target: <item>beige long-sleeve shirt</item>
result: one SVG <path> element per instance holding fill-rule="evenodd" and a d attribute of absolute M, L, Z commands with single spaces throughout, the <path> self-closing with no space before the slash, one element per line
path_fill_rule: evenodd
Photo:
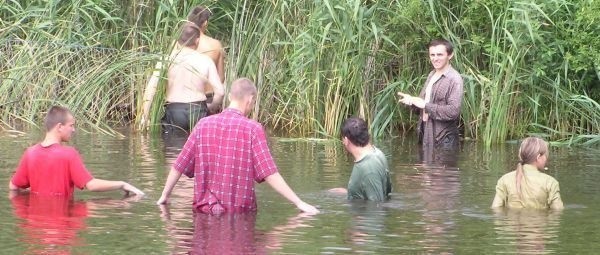
<path fill-rule="evenodd" d="M 497 183 L 496 189 L 496 193 L 492 207 L 497 207 L 504 206 L 510 208 L 521 208 L 544 209 L 550 208 L 563 209 L 563 203 L 560 196 L 559 183 L 555 178 L 539 171 L 534 165 L 524 164 L 523 169 L 524 176 L 521 182 L 521 190 L 522 194 L 520 197 L 517 191 L 516 180 L 516 171 L 509 172 L 500 178 Z"/>

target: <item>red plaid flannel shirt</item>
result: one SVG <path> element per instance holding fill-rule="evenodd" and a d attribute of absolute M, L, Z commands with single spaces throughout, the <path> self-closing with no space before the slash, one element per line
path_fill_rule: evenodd
<path fill-rule="evenodd" d="M 239 110 L 228 108 L 221 113 L 201 119 L 193 130 L 174 164 L 174 168 L 186 176 L 195 178 L 193 207 L 195 212 L 211 213 L 255 211 L 257 207 L 254 184 L 255 181 L 260 183 L 268 176 L 278 171 L 267 144 L 265 133 L 261 124 L 245 117 Z"/>

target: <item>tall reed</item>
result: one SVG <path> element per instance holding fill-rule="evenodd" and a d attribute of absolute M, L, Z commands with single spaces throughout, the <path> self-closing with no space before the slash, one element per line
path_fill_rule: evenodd
<path fill-rule="evenodd" d="M 255 80 L 259 87 L 260 99 L 253 116 L 271 128 L 284 131 L 290 136 L 315 137 L 335 137 L 344 118 L 353 115 L 364 117 L 370 122 L 374 137 L 402 135 L 414 128 L 417 117 L 396 103 L 395 92 L 404 91 L 414 94 L 419 92 L 431 67 L 425 46 L 432 38 L 448 38 L 456 47 L 453 66 L 464 75 L 465 85 L 461 125 L 465 136 L 484 141 L 487 145 L 535 133 L 567 143 L 596 143 L 600 132 L 598 102 L 600 95 L 594 84 L 600 83 L 600 44 L 597 38 L 600 28 L 596 13 L 600 10 L 598 1 L 578 1 L 552 0 L 541 3 L 502 0 L 460 1 L 385 0 L 381 1 L 335 0 L 199 1 L 117 1 L 50 0 L 44 1 L 11 0 L 0 3 L 0 125 L 5 128 L 20 128 L 17 123 L 36 124 L 49 104 L 58 103 L 72 107 L 89 128 L 107 130 L 112 126 L 137 122 L 145 83 L 155 64 L 169 52 L 181 22 L 195 4 L 209 5 L 214 14 L 210 20 L 208 33 L 226 45 L 226 83 L 244 75 Z M 152 123 L 157 124 L 162 114 L 163 88 L 158 94 L 152 109 Z"/>

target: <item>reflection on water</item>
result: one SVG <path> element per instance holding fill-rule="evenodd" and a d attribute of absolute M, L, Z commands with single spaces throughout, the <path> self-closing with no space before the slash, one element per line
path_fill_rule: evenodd
<path fill-rule="evenodd" d="M 519 254 L 548 254 L 556 252 L 547 244 L 557 244 L 559 231 L 561 211 L 533 210 L 527 210 L 521 209 L 509 210 L 497 209 L 494 221 L 496 233 L 498 234 L 498 240 L 503 243 L 508 243 L 508 245 L 515 246 L 515 252 Z"/>
<path fill-rule="evenodd" d="M 350 227 L 346 232 L 350 242 L 354 244 L 356 252 L 368 252 L 369 247 L 377 247 L 383 245 L 383 241 L 380 236 L 381 230 L 385 228 L 385 221 L 389 207 L 384 207 L 382 203 L 370 201 L 361 201 L 353 200 L 347 202 L 350 203 L 350 209 L 349 211 L 351 219 L 351 223 Z M 367 250 L 362 250 L 366 248 Z"/>
<path fill-rule="evenodd" d="M 25 194 L 11 196 L 10 200 L 13 208 L 13 213 L 19 220 L 17 224 L 19 232 L 18 240 L 27 245 L 27 251 L 24 253 L 41 254 L 69 254 L 73 246 L 80 246 L 85 245 L 85 241 L 78 237 L 78 232 L 86 227 L 85 219 L 88 215 L 87 202 L 77 201 L 63 197 L 47 197 Z"/>
<path fill-rule="evenodd" d="M 498 145 L 490 151 L 475 143 L 465 143 L 458 153 L 424 155 L 411 139 L 395 139 L 374 142 L 388 156 L 393 185 L 392 199 L 384 203 L 350 201 L 327 192 L 329 188 L 346 186 L 352 167 L 352 159 L 337 141 L 270 139 L 270 147 L 282 175 L 298 195 L 307 201 L 318 205 L 323 213 L 315 216 L 299 215 L 297 209 L 265 184 L 257 184 L 258 213 L 214 216 L 192 214 L 193 181 L 183 176 L 174 189 L 170 206 L 160 207 L 154 204 L 161 192 L 170 167 L 185 141 L 185 137 L 153 137 L 133 134 L 118 138 L 79 133 L 72 144 L 80 151 L 88 168 L 98 178 L 121 179 L 135 184 L 147 193 L 147 197 L 138 201 L 122 199 L 119 192 L 94 193 L 87 191 L 77 191 L 72 201 L 40 201 L 27 195 L 5 198 L 5 203 L 0 203 L 0 211 L 5 217 L 0 223 L 0 249 L 7 254 L 35 253 L 98 254 L 222 254 L 239 253 L 262 254 L 340 254 L 357 253 L 380 254 L 403 254 L 576 253 L 594 253 L 599 248 L 597 226 L 600 222 L 597 212 L 600 208 L 597 183 L 600 178 L 598 150 L 591 148 L 552 148 L 548 173 L 559 180 L 563 199 L 567 209 L 560 214 L 541 213 L 522 211 L 493 211 L 489 208 L 498 178 L 515 167 L 517 144 Z M 5 187 L 24 149 L 40 138 L 31 136 L 9 137 L 0 135 L 0 184 Z"/>

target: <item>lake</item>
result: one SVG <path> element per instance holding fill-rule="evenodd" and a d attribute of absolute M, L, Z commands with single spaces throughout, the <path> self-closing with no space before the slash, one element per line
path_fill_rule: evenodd
<path fill-rule="evenodd" d="M 21 195 L 9 200 L 7 190 L 8 182 L 24 149 L 41 139 L 41 134 L 26 135 L 5 132 L 0 134 L 0 190 L 6 194 L 0 204 L 0 212 L 3 216 L 0 248 L 4 254 L 256 254 L 409 254 L 416 253 L 439 254 L 463 254 L 518 253 L 552 254 L 561 253 L 584 254 L 595 253 L 600 249 L 598 228 L 600 205 L 600 148 L 551 147 L 547 172 L 560 182 L 561 195 L 566 207 L 562 212 L 536 211 L 495 211 L 489 210 L 497 178 L 516 167 L 518 143 L 499 144 L 488 150 L 476 142 L 465 141 L 457 155 L 447 155 L 450 163 L 424 164 L 413 138 L 384 140 L 374 142 L 388 157 L 394 190 L 390 201 L 385 203 L 349 202 L 342 196 L 327 192 L 331 187 L 346 187 L 353 161 L 339 141 L 299 139 L 270 138 L 270 147 L 283 177 L 304 201 L 319 206 L 322 213 L 315 216 L 300 215 L 298 210 L 264 183 L 257 187 L 258 213 L 214 216 L 192 214 L 193 181 L 183 176 L 174 189 L 170 205 L 161 207 L 154 204 L 160 195 L 170 166 L 185 140 L 130 134 L 120 138 L 97 134 L 78 133 L 71 144 L 80 151 L 88 168 L 96 178 L 128 181 L 147 193 L 142 199 L 124 198 L 121 192 L 94 193 L 87 191 L 76 191 L 74 201 L 39 201 L 33 196 Z"/>

